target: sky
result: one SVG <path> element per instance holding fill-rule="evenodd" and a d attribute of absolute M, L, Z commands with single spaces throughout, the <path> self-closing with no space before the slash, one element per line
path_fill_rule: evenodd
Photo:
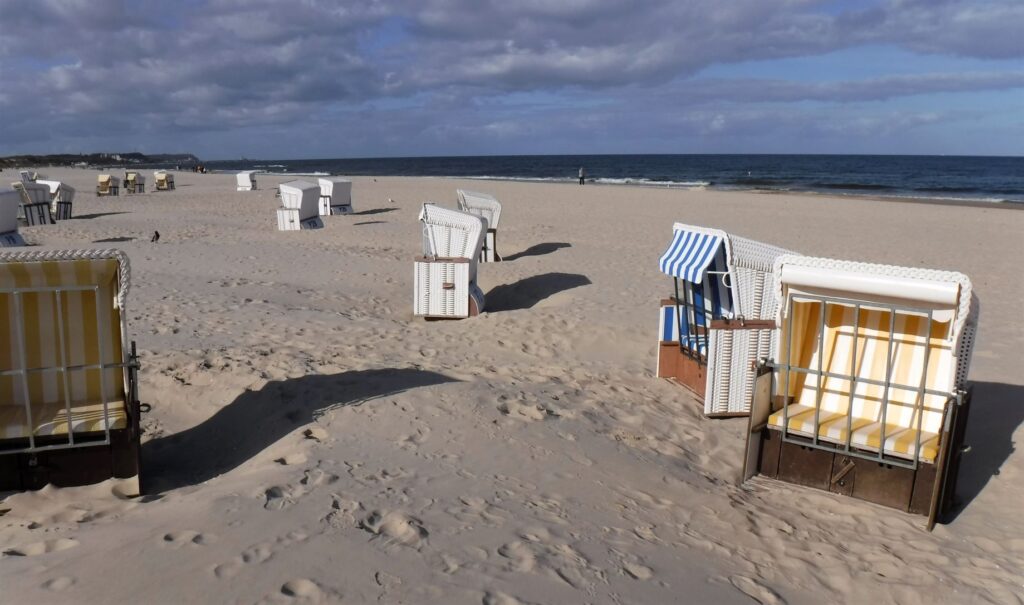
<path fill-rule="evenodd" d="M 624 153 L 828 153 L 1024 155 L 1024 0 L 0 0 L 0 154 L 122 152 L 193 153 L 204 159 L 280 159 L 462 155 Z"/>

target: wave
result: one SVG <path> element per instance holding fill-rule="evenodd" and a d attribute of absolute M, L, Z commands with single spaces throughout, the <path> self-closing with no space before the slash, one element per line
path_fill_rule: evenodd
<path fill-rule="evenodd" d="M 893 190 L 897 188 L 888 185 L 863 183 L 836 183 L 814 182 L 808 186 L 814 188 L 850 190 L 880 191 Z"/>
<path fill-rule="evenodd" d="M 767 178 L 741 177 L 730 181 L 730 184 L 742 187 L 752 187 L 756 188 L 767 187 L 782 187 L 791 185 L 791 181 L 779 179 Z"/>
<path fill-rule="evenodd" d="M 651 186 L 666 187 L 695 188 L 707 187 L 711 185 L 711 181 L 686 181 L 664 180 L 641 178 L 627 178 L 599 178 L 593 179 L 594 183 L 602 184 Z"/>

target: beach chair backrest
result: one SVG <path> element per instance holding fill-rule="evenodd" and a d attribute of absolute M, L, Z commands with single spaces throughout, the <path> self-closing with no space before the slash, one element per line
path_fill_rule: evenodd
<path fill-rule="evenodd" d="M 420 219 L 423 224 L 423 251 L 425 256 L 447 258 L 468 258 L 474 267 L 483 244 L 485 224 L 481 217 L 451 209 L 444 208 L 432 203 L 425 203 L 421 210 Z"/>
<path fill-rule="evenodd" d="M 293 209 L 299 209 L 301 218 L 307 218 L 318 214 L 317 206 L 321 188 L 316 184 L 303 180 L 297 180 L 282 183 L 279 188 L 282 207 Z"/>
<path fill-rule="evenodd" d="M 787 393 L 798 404 L 871 422 L 882 422 L 903 429 L 918 428 L 931 433 L 940 433 L 944 407 L 950 395 L 958 388 L 958 359 L 962 354 L 960 342 L 970 310 L 971 285 L 967 277 L 959 273 L 836 261 L 808 257 L 782 256 L 776 261 L 776 293 L 780 301 L 779 315 L 780 329 L 776 358 L 793 367 L 812 371 L 780 373 L 779 393 Z"/>
<path fill-rule="evenodd" d="M 112 179 L 111 175 L 101 174 L 97 176 L 98 182 L 98 191 L 101 193 L 109 193 L 112 183 Z"/>
<path fill-rule="evenodd" d="M 122 366 L 125 362 L 124 304 L 128 288 L 129 270 L 127 257 L 120 251 L 87 250 L 8 253 L 0 252 L 0 359 L 0 399 L 0 405 L 24 406 L 26 401 L 35 406 L 124 401 L 127 387 Z"/>
<path fill-rule="evenodd" d="M 351 201 L 351 190 L 352 184 L 350 180 L 337 177 L 322 177 L 318 179 L 321 196 L 330 196 L 332 199 L 332 204 L 337 205 L 349 204 Z"/>
<path fill-rule="evenodd" d="M 236 181 L 238 187 L 255 187 L 255 171 L 243 171 L 236 174 Z"/>
<path fill-rule="evenodd" d="M 11 184 L 15 190 L 19 193 L 24 204 L 47 203 L 51 201 L 50 189 L 48 186 L 34 182 L 23 183 L 21 182 L 16 182 Z"/>
<path fill-rule="evenodd" d="M 501 203 L 493 196 L 489 194 L 458 189 L 457 192 L 459 210 L 480 216 L 486 220 L 488 229 L 497 229 L 499 224 L 501 212 Z"/>

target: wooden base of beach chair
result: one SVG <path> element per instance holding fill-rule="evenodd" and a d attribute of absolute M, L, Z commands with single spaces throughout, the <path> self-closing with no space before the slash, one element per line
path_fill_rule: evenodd
<path fill-rule="evenodd" d="M 919 462 L 915 469 L 864 458 L 814 444 L 811 439 L 804 440 L 791 434 L 784 441 L 782 431 L 768 426 L 767 419 L 772 409 L 781 409 L 783 402 L 769 397 L 769 374 L 758 377 L 751 413 L 745 461 L 741 482 L 758 475 L 787 483 L 819 489 L 928 517 L 926 528 L 930 531 L 936 522 L 949 512 L 953 504 L 970 399 L 969 391 L 960 406 L 951 406 L 950 431 L 944 434 L 935 463 Z M 873 457 L 877 453 L 855 448 L 853 452 Z"/>
<path fill-rule="evenodd" d="M 706 393 L 707 373 L 707 366 L 705 361 L 687 354 L 680 346 L 678 342 L 661 341 L 659 345 L 658 366 L 658 376 L 669 380 L 685 387 L 691 391 L 702 401 Z"/>
<path fill-rule="evenodd" d="M 0 455 L 0 490 L 36 490 L 50 484 L 60 487 L 87 485 L 97 483 L 113 478 L 127 480 L 121 487 L 124 496 L 139 495 L 140 457 L 140 442 L 138 432 L 132 429 L 111 430 L 109 444 L 87 446 L 5 455 Z M 76 438 L 84 440 L 90 437 L 103 439 L 101 434 L 76 434 Z M 67 438 L 56 437 L 54 442 L 65 443 Z M 46 439 L 37 439 L 38 446 L 45 446 Z"/>

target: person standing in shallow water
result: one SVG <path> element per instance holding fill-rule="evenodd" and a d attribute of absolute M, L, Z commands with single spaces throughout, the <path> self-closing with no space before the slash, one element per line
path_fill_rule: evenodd
<path fill-rule="evenodd" d="M 581 166 L 578 173 L 579 179 L 579 185 L 584 185 L 585 179 L 585 171 L 583 167 Z"/>

